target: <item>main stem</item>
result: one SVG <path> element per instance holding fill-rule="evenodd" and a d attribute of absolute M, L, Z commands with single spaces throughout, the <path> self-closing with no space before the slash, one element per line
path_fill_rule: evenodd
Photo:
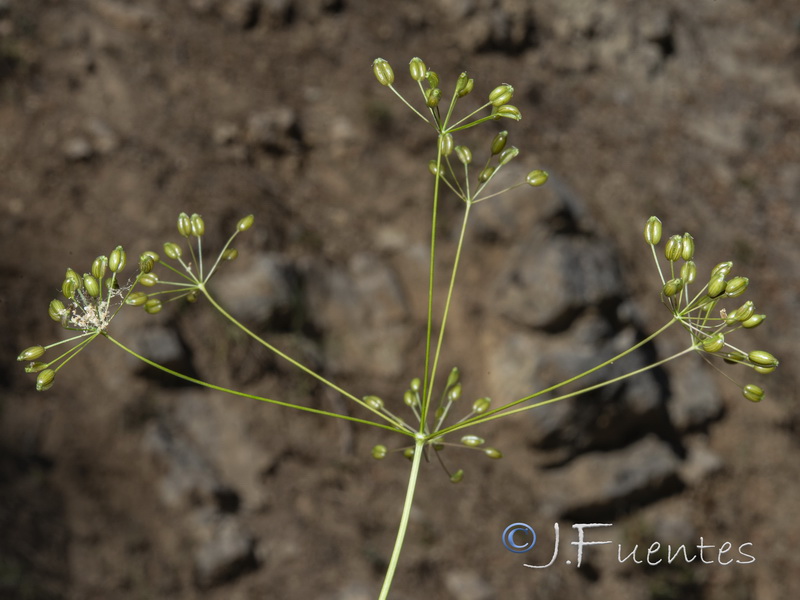
<path fill-rule="evenodd" d="M 425 438 L 418 437 L 416 441 L 403 510 L 393 551 L 380 594 L 379 600 L 386 600 L 391 589 L 393 579 L 403 546 L 413 502 L 415 490 L 425 443 Z"/>

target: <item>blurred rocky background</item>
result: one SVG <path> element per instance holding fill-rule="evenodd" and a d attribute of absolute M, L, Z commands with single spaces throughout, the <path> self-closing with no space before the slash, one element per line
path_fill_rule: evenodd
<path fill-rule="evenodd" d="M 545 168 L 552 175 L 544 189 L 526 188 L 475 206 L 441 368 L 460 366 L 466 397 L 509 401 L 566 378 L 630 346 L 667 321 L 642 224 L 652 213 L 663 219 L 666 235 L 691 231 L 700 273 L 733 259 L 736 272 L 751 277 L 749 296 L 768 317 L 763 326 L 738 338 L 745 348 L 772 350 L 783 362 L 764 382 L 727 364 L 721 371 L 742 383 L 760 383 L 768 390 L 761 405 L 749 404 L 738 388 L 695 355 L 592 394 L 498 421 L 477 432 L 501 449 L 506 458 L 493 462 L 478 453 L 446 450 L 449 467 L 467 472 L 461 485 L 452 485 L 435 460 L 425 465 L 393 599 L 440 598 L 454 600 L 566 597 L 670 600 L 795 598 L 800 593 L 797 375 L 793 366 L 798 332 L 798 228 L 800 225 L 800 14 L 792 0 L 432 0 L 382 3 L 367 0 L 0 0 L 0 597 L 8 600 L 375 598 L 391 551 L 409 465 L 396 456 L 376 463 L 368 451 L 377 442 L 393 447 L 403 441 L 349 425 L 183 385 L 160 376 L 99 341 L 61 372 L 48 393 L 35 393 L 32 380 L 14 360 L 23 347 L 56 340 L 60 328 L 47 318 L 47 304 L 57 294 L 66 266 L 81 271 L 120 243 L 133 255 L 176 237 L 176 214 L 201 212 L 207 224 L 207 246 L 222 243 L 238 219 L 252 212 L 257 224 L 239 244 L 240 260 L 228 265 L 214 283 L 219 297 L 235 316 L 302 361 L 357 395 L 378 394 L 402 412 L 402 394 L 412 377 L 422 374 L 432 135 L 390 92 L 373 79 L 370 62 L 379 55 L 394 64 L 398 87 L 416 99 L 405 65 L 413 55 L 439 73 L 446 93 L 462 70 L 475 78 L 475 98 L 504 82 L 513 84 L 521 123 L 492 125 L 460 139 L 479 157 L 505 125 L 522 154 L 506 170 L 509 184 L 533 168 Z M 230 327 L 204 304 L 174 307 L 151 319 L 127 310 L 114 322 L 114 331 L 147 356 L 221 385 L 334 411 L 354 409 Z M 639 544 L 639 559 L 652 543 L 716 546 L 705 555 L 713 564 L 676 562 L 657 566 L 618 562 Z M 600 374 L 592 382 L 627 372 L 682 349 L 687 341 L 682 331 L 662 338 Z M 580 570 L 564 563 L 574 538 L 570 522 L 614 522 L 597 537 L 615 544 L 589 549 Z M 439 265 L 452 261 L 462 210 L 452 197 L 441 203 Z M 508 553 L 499 537 L 508 523 L 531 522 L 542 542 L 529 555 Z M 546 564 L 552 556 L 553 522 L 560 522 L 562 555 L 550 569 L 530 570 L 523 563 Z M 748 541 L 755 564 L 720 564 L 741 557 L 735 550 Z M 730 541 L 732 553 L 718 558 L 718 548 Z"/>

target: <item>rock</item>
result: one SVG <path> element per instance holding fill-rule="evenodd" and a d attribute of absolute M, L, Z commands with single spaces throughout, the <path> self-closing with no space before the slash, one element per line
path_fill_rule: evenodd
<path fill-rule="evenodd" d="M 274 108 L 253 114 L 248 118 L 245 129 L 245 139 L 249 145 L 269 152 L 278 154 L 285 153 L 297 148 L 301 137 L 297 115 L 291 107 L 276 107 Z"/>
<path fill-rule="evenodd" d="M 689 440 L 687 457 L 686 461 L 681 465 L 680 474 L 683 481 L 688 485 L 693 486 L 720 472 L 724 467 L 724 462 L 722 458 L 711 450 L 705 441 L 695 440 Z"/>
<path fill-rule="evenodd" d="M 704 364 L 698 364 L 694 361 L 687 361 L 670 380 L 671 394 L 667 407 L 671 421 L 677 430 L 685 432 L 701 428 L 722 417 L 725 409 L 716 383 L 709 373 Z"/>
<path fill-rule="evenodd" d="M 496 597 L 495 592 L 491 585 L 482 577 L 474 571 L 470 570 L 458 570 L 446 573 L 444 577 L 445 582 L 445 586 L 451 597 L 457 600 L 490 600 Z"/>
<path fill-rule="evenodd" d="M 226 22 L 244 29 L 250 28 L 256 25 L 258 21 L 261 6 L 259 0 L 220 0 L 219 10 L 222 17 Z"/>
<path fill-rule="evenodd" d="M 254 570 L 257 566 L 254 550 L 255 542 L 244 530 L 236 518 L 228 515 L 221 516 L 213 513 L 197 511 L 193 516 L 194 530 L 197 540 L 197 545 L 194 552 L 194 570 L 196 586 L 204 589 L 220 585 L 232 580 L 246 572 Z"/>
<path fill-rule="evenodd" d="M 65 141 L 62 147 L 64 155 L 69 161 L 76 162 L 88 160 L 94 155 L 94 150 L 90 142 L 87 138 L 80 136 L 72 136 Z"/>

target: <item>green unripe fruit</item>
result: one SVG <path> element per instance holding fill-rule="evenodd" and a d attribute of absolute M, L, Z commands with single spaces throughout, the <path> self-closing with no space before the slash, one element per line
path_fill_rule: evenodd
<path fill-rule="evenodd" d="M 127 256 L 122 246 L 117 246 L 113 252 L 109 255 L 108 262 L 108 267 L 113 273 L 117 273 L 123 270 L 126 266 Z"/>
<path fill-rule="evenodd" d="M 748 355 L 749 361 L 755 365 L 765 367 L 778 367 L 779 362 L 773 355 L 768 352 L 760 350 L 750 351 Z"/>
<path fill-rule="evenodd" d="M 418 402 L 416 394 L 412 390 L 408 389 L 404 394 L 404 402 L 407 406 L 412 407 L 417 406 Z"/>
<path fill-rule="evenodd" d="M 98 281 L 95 277 L 90 274 L 84 274 L 83 279 L 83 283 L 86 290 L 89 295 L 93 297 L 99 297 L 100 293 L 100 285 Z"/>
<path fill-rule="evenodd" d="M 747 301 L 724 320 L 728 326 L 738 322 L 744 322 L 754 315 L 754 303 L 751 301 Z"/>
<path fill-rule="evenodd" d="M 454 402 L 458 401 L 461 397 L 462 393 L 462 386 L 460 383 L 456 383 L 448 392 L 447 397 L 450 402 Z"/>
<path fill-rule="evenodd" d="M 156 314 L 162 310 L 163 306 L 162 301 L 156 298 L 149 298 L 144 304 L 144 310 L 149 314 Z"/>
<path fill-rule="evenodd" d="M 36 359 L 41 357 L 45 352 L 45 348 L 41 346 L 32 346 L 22 351 L 17 357 L 17 361 L 32 361 Z"/>
<path fill-rule="evenodd" d="M 235 260 L 239 255 L 238 251 L 234 248 L 229 248 L 223 252 L 221 256 L 223 260 L 230 261 Z"/>
<path fill-rule="evenodd" d="M 49 389 L 53 386 L 55 375 L 55 371 L 51 369 L 45 369 L 39 373 L 36 379 L 36 391 L 45 391 Z"/>
<path fill-rule="evenodd" d="M 502 118 L 510 118 L 517 121 L 521 120 L 521 113 L 517 107 L 509 104 L 506 104 L 493 109 L 492 115 L 497 119 Z"/>
<path fill-rule="evenodd" d="M 177 244 L 170 242 L 164 243 L 164 251 L 167 256 L 168 257 L 174 260 L 177 260 L 181 258 L 182 254 L 181 248 Z"/>
<path fill-rule="evenodd" d="M 410 385 L 411 386 L 409 386 L 411 390 L 418 393 L 421 389 L 421 385 L 422 385 L 420 378 L 416 377 L 411 380 Z"/>
<path fill-rule="evenodd" d="M 694 282 L 696 278 L 697 270 L 696 264 L 691 260 L 684 263 L 681 267 L 680 273 L 680 277 L 687 285 Z"/>
<path fill-rule="evenodd" d="M 461 438 L 461 443 L 466 446 L 472 447 L 476 447 L 481 445 L 485 443 L 484 439 L 478 436 L 474 435 L 466 435 Z"/>
<path fill-rule="evenodd" d="M 472 161 L 472 154 L 469 148 L 465 146 L 456 146 L 455 149 L 456 154 L 460 162 L 465 165 L 469 165 Z"/>
<path fill-rule="evenodd" d="M 668 261 L 675 262 L 681 258 L 683 240 L 681 236 L 677 235 L 674 235 L 669 238 L 665 247 L 665 256 Z"/>
<path fill-rule="evenodd" d="M 380 444 L 377 445 L 372 448 L 372 454 L 373 458 L 378 459 L 382 459 L 386 456 L 387 452 L 387 446 Z"/>
<path fill-rule="evenodd" d="M 764 397 L 764 390 L 758 386 L 753 384 L 749 384 L 744 386 L 743 391 L 743 396 L 748 400 L 752 402 L 760 402 Z"/>
<path fill-rule="evenodd" d="M 746 277 L 737 276 L 728 281 L 726 285 L 725 292 L 728 297 L 737 297 L 743 294 L 747 288 L 750 280 Z"/>
<path fill-rule="evenodd" d="M 694 239 L 688 232 L 683 235 L 682 244 L 681 258 L 685 261 L 689 261 L 693 259 L 695 247 Z"/>
<path fill-rule="evenodd" d="M 480 173 L 477 180 L 481 183 L 487 182 L 491 177 L 495 171 L 495 167 L 491 166 L 486 166 Z"/>
<path fill-rule="evenodd" d="M 499 165 L 505 165 L 519 155 L 519 149 L 513 146 L 506 149 L 500 154 L 499 161 Z"/>
<path fill-rule="evenodd" d="M 447 156 L 451 154 L 454 148 L 454 142 L 453 137 L 451 133 L 446 133 L 444 134 L 440 134 L 439 139 L 439 149 L 442 156 Z"/>
<path fill-rule="evenodd" d="M 379 83 L 385 86 L 390 86 L 394 81 L 394 73 L 389 63 L 385 60 L 381 58 L 378 58 L 373 61 L 373 72 Z"/>
<path fill-rule="evenodd" d="M 374 395 L 364 396 L 363 400 L 369 407 L 375 410 L 379 410 L 383 409 L 384 403 L 382 399 Z"/>
<path fill-rule="evenodd" d="M 683 288 L 683 280 L 679 278 L 668 280 L 663 287 L 662 292 L 666 297 L 671 297 L 680 292 Z"/>
<path fill-rule="evenodd" d="M 155 261 L 152 257 L 145 253 L 140 256 L 139 263 L 139 267 L 140 273 L 145 274 L 150 273 L 155 265 Z"/>
<path fill-rule="evenodd" d="M 129 305 L 136 306 L 141 306 L 145 304 L 148 298 L 146 294 L 142 292 L 138 291 L 137 292 L 133 292 L 126 298 L 125 303 Z"/>
<path fill-rule="evenodd" d="M 440 169 L 437 164 L 437 160 L 430 160 L 428 164 L 428 169 L 429 171 L 432 175 L 436 176 L 440 173 Z"/>
<path fill-rule="evenodd" d="M 711 278 L 721 275 L 725 277 L 729 274 L 732 268 L 733 264 L 730 260 L 726 262 L 722 262 L 715 266 L 711 273 Z"/>
<path fill-rule="evenodd" d="M 756 372 L 760 374 L 769 374 L 775 371 L 776 367 L 776 366 L 772 365 L 774 366 L 755 366 L 753 367 Z"/>
<path fill-rule="evenodd" d="M 494 459 L 498 459 L 502 458 L 502 453 L 498 450 L 494 448 L 485 448 L 483 451 L 488 457 Z"/>
<path fill-rule="evenodd" d="M 431 89 L 439 87 L 439 77 L 437 73 L 433 71 L 429 70 L 426 73 L 426 77 L 428 84 Z"/>
<path fill-rule="evenodd" d="M 186 238 L 190 236 L 192 232 L 191 221 L 189 215 L 182 211 L 179 215 L 177 223 L 177 228 L 180 235 Z"/>
<path fill-rule="evenodd" d="M 538 187 L 543 185 L 547 182 L 548 178 L 548 173 L 542 170 L 532 170 L 526 177 L 526 183 L 533 187 Z"/>
<path fill-rule="evenodd" d="M 462 73 L 459 79 L 457 95 L 460 98 L 470 94 L 474 87 L 474 79 L 466 77 L 466 73 Z M 462 77 L 464 82 L 461 86 Z"/>
<path fill-rule="evenodd" d="M 415 449 L 413 447 L 409 447 L 409 448 L 404 449 L 403 453 L 404 457 L 405 457 L 410 460 L 413 459 L 415 453 Z"/>
<path fill-rule="evenodd" d="M 65 279 L 62 284 L 62 292 L 65 298 L 72 300 L 74 297 L 75 292 L 80 288 L 80 284 L 76 285 L 75 281 L 71 279 Z"/>
<path fill-rule="evenodd" d="M 706 352 L 711 353 L 715 353 L 719 351 L 723 348 L 725 344 L 724 339 L 724 335 L 720 333 L 710 336 L 703 341 L 702 345 L 702 349 Z"/>
<path fill-rule="evenodd" d="M 710 280 L 707 289 L 707 294 L 711 299 L 716 298 L 720 296 L 725 293 L 726 286 L 725 275 L 721 274 L 718 274 Z"/>
<path fill-rule="evenodd" d="M 453 483 L 458 483 L 462 481 L 464 473 L 463 469 L 460 469 L 450 476 L 450 481 Z"/>
<path fill-rule="evenodd" d="M 491 154 L 496 155 L 503 151 L 507 142 L 508 132 L 504 130 L 496 134 L 492 141 L 491 148 Z"/>
<path fill-rule="evenodd" d="M 452 387 L 460 381 L 460 371 L 457 367 L 453 367 L 450 372 L 445 387 L 448 388 Z"/>
<path fill-rule="evenodd" d="M 514 89 L 511 85 L 503 84 L 496 87 L 489 95 L 489 101 L 493 106 L 498 107 L 508 104 L 513 95 Z"/>
<path fill-rule="evenodd" d="M 190 217 L 191 225 L 191 233 L 196 237 L 200 237 L 204 234 L 205 230 L 205 226 L 204 221 L 200 215 L 195 213 Z"/>
<path fill-rule="evenodd" d="M 746 320 L 742 322 L 742 326 L 747 329 L 756 327 L 762 323 L 767 316 L 764 314 L 754 314 Z"/>
<path fill-rule="evenodd" d="M 439 103 L 442 97 L 442 93 L 440 88 L 431 88 L 425 91 L 425 99 L 426 105 L 430 108 L 435 108 Z"/>
<path fill-rule="evenodd" d="M 238 221 L 236 228 L 238 232 L 243 232 L 249 229 L 253 225 L 254 221 L 254 215 L 250 214 L 243 218 Z"/>
<path fill-rule="evenodd" d="M 108 264 L 108 258 L 105 256 L 99 256 L 93 261 L 91 269 L 91 273 L 93 277 L 100 281 L 105 277 L 106 272 Z"/>
<path fill-rule="evenodd" d="M 58 322 L 61 321 L 63 315 L 67 312 L 64 303 L 57 299 L 55 299 L 50 302 L 48 309 L 48 313 L 51 319 Z"/>
<path fill-rule="evenodd" d="M 156 285 L 159 281 L 158 276 L 154 273 L 146 273 L 148 274 L 141 275 L 138 280 L 141 284 L 147 287 L 152 287 Z"/>
<path fill-rule="evenodd" d="M 48 364 L 46 363 L 36 361 L 31 363 L 25 367 L 25 373 L 38 373 L 42 371 L 48 367 Z"/>
<path fill-rule="evenodd" d="M 421 81 L 426 77 L 427 68 L 424 62 L 419 57 L 415 57 L 410 60 L 409 66 L 410 74 L 413 80 L 417 81 Z"/>
<path fill-rule="evenodd" d="M 486 397 L 483 397 L 476 400 L 473 404 L 472 408 L 473 412 L 477 414 L 481 414 L 487 411 L 490 406 L 491 402 L 490 398 Z"/>
<path fill-rule="evenodd" d="M 662 234 L 662 223 L 657 217 L 651 216 L 647 221 L 645 227 L 644 236 L 647 243 L 653 246 L 659 244 Z"/>

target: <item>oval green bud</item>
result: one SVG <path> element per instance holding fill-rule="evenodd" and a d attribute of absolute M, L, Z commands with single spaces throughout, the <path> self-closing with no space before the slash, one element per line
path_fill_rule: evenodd
<path fill-rule="evenodd" d="M 723 274 L 719 274 L 711 278 L 709 282 L 707 289 L 707 295 L 711 298 L 716 298 L 720 296 L 725 292 L 726 286 L 726 282 Z"/>
<path fill-rule="evenodd" d="M 236 228 L 238 232 L 243 232 L 249 229 L 253 225 L 254 221 L 254 215 L 250 214 L 243 218 L 238 221 Z"/>
<path fill-rule="evenodd" d="M 433 108 L 439 105 L 442 95 L 441 88 L 431 88 L 425 91 L 425 100 L 426 104 L 429 108 Z"/>
<path fill-rule="evenodd" d="M 729 274 L 734 264 L 730 261 L 720 263 L 713 268 L 711 274 L 711 278 L 721 275 L 725 277 Z"/>
<path fill-rule="evenodd" d="M 156 314 L 162 310 L 163 306 L 162 301 L 156 298 L 150 298 L 145 301 L 144 306 L 145 311 L 149 314 Z"/>
<path fill-rule="evenodd" d="M 645 227 L 644 236 L 647 243 L 653 246 L 659 244 L 662 234 L 662 222 L 655 216 L 651 216 L 647 221 Z"/>
<path fill-rule="evenodd" d="M 471 151 L 468 147 L 464 146 L 456 146 L 455 149 L 456 154 L 460 162 L 465 165 L 469 165 L 472 161 L 472 155 Z"/>
<path fill-rule="evenodd" d="M 37 391 L 45 391 L 51 388 L 54 382 L 55 375 L 55 371 L 51 369 L 45 369 L 39 373 L 36 379 L 36 387 Z"/>
<path fill-rule="evenodd" d="M 499 165 L 505 165 L 519 155 L 519 149 L 513 146 L 506 149 L 500 154 L 499 159 Z"/>
<path fill-rule="evenodd" d="M 697 268 L 695 262 L 691 260 L 687 260 L 681 267 L 680 273 L 680 277 L 687 285 L 692 283 L 695 281 L 697 273 Z"/>
<path fill-rule="evenodd" d="M 695 247 L 694 239 L 688 232 L 683 234 L 682 245 L 681 258 L 685 261 L 689 261 L 693 259 Z"/>
<path fill-rule="evenodd" d="M 499 107 L 493 108 L 492 114 L 495 119 L 504 118 L 509 118 L 518 121 L 522 119 L 521 113 L 517 107 L 509 104 L 506 104 Z"/>
<path fill-rule="evenodd" d="M 671 297 L 683 290 L 684 283 L 683 280 L 679 278 L 675 278 L 668 281 L 664 284 L 662 291 L 663 295 L 667 297 Z"/>
<path fill-rule="evenodd" d="M 760 402 L 764 397 L 764 390 L 758 386 L 753 384 L 745 385 L 742 391 L 744 397 L 748 400 L 752 402 Z"/>
<path fill-rule="evenodd" d="M 485 448 L 483 451 L 488 457 L 494 459 L 498 459 L 502 458 L 502 453 L 498 450 L 494 448 Z"/>
<path fill-rule="evenodd" d="M 32 346 L 22 351 L 17 357 L 17 361 L 32 361 L 36 359 L 41 357 L 45 352 L 45 348 L 41 346 Z"/>
<path fill-rule="evenodd" d="M 378 58 L 373 61 L 373 72 L 379 83 L 385 86 L 390 86 L 394 81 L 394 74 L 389 62 L 381 58 Z"/>
<path fill-rule="evenodd" d="M 715 353 L 721 350 L 725 346 L 724 335 L 721 333 L 717 333 L 706 338 L 702 343 L 702 348 L 704 352 L 711 353 Z"/>
<path fill-rule="evenodd" d="M 221 255 L 222 259 L 228 261 L 232 261 L 236 259 L 239 255 L 238 251 L 234 248 L 228 248 Z"/>
<path fill-rule="evenodd" d="M 474 87 L 474 79 L 470 78 L 466 78 L 465 83 L 458 89 L 457 96 L 460 98 L 470 94 Z M 466 73 L 462 73 L 462 76 L 466 76 Z"/>
<path fill-rule="evenodd" d="M 675 262 L 681 258 L 683 238 L 679 235 L 673 235 L 668 240 L 665 247 L 665 256 L 668 261 Z"/>
<path fill-rule="evenodd" d="M 450 481 L 453 483 L 460 483 L 463 479 L 464 472 L 463 469 L 459 469 L 454 473 L 450 476 Z"/>
<path fill-rule="evenodd" d="M 477 180 L 481 183 L 487 182 L 491 177 L 495 171 L 495 167 L 491 166 L 486 166 L 480 173 Z"/>
<path fill-rule="evenodd" d="M 450 388 L 460 382 L 460 371 L 457 367 L 453 367 L 450 372 L 446 384 L 446 388 Z"/>
<path fill-rule="evenodd" d="M 191 222 L 189 215 L 185 212 L 181 212 L 178 217 L 177 223 L 177 227 L 179 234 L 185 238 L 187 238 L 191 235 L 192 231 Z"/>
<path fill-rule="evenodd" d="M 530 171 L 526 177 L 526 183 L 533 187 L 538 187 L 544 185 L 547 181 L 549 176 L 547 172 L 542 170 L 536 170 Z"/>
<path fill-rule="evenodd" d="M 440 152 L 443 156 L 447 156 L 451 154 L 454 148 L 454 144 L 453 137 L 451 133 L 447 133 L 439 135 L 439 148 Z"/>
<path fill-rule="evenodd" d="M 461 397 L 462 393 L 462 387 L 461 383 L 456 383 L 448 392 L 447 396 L 449 401 L 454 402 L 458 401 Z"/>
<path fill-rule="evenodd" d="M 164 251 L 167 256 L 173 260 L 177 260 L 181 258 L 182 254 L 181 248 L 177 244 L 170 242 L 164 243 Z"/>
<path fill-rule="evenodd" d="M 762 323 L 767 316 L 764 314 L 754 314 L 746 320 L 742 322 L 742 327 L 749 329 L 756 327 Z"/>
<path fill-rule="evenodd" d="M 387 448 L 385 445 L 379 444 L 372 448 L 372 457 L 379 460 L 382 459 L 386 456 L 387 452 Z"/>
<path fill-rule="evenodd" d="M 102 280 L 105 276 L 107 268 L 108 262 L 108 258 L 105 256 L 99 256 L 93 261 L 91 269 L 91 274 L 98 280 Z"/>
<path fill-rule="evenodd" d="M 366 405 L 375 410 L 382 410 L 384 407 L 384 403 L 382 399 L 374 395 L 364 396 L 363 400 Z"/>
<path fill-rule="evenodd" d="M 141 306 L 145 304 L 148 300 L 148 296 L 144 293 L 140 291 L 136 291 L 129 294 L 125 301 L 126 304 L 134 306 Z"/>
<path fill-rule="evenodd" d="M 477 414 L 481 414 L 487 411 L 491 403 L 491 399 L 487 397 L 482 397 L 474 401 L 472 408 L 472 411 Z"/>
<path fill-rule="evenodd" d="M 424 62 L 419 57 L 415 57 L 410 60 L 409 66 L 410 74 L 413 80 L 417 81 L 421 81 L 426 77 L 427 68 Z"/>
<path fill-rule="evenodd" d="M 100 293 L 100 285 L 97 279 L 89 273 L 83 275 L 83 280 L 84 286 L 88 294 L 93 297 L 99 297 Z"/>
<path fill-rule="evenodd" d="M 489 101 L 493 106 L 498 107 L 508 104 L 512 97 L 515 89 L 510 85 L 506 84 L 499 85 L 489 94 Z"/>
<path fill-rule="evenodd" d="M 62 320 L 62 315 L 67 312 L 64 303 L 57 299 L 55 299 L 50 302 L 48 309 L 48 313 L 51 319 L 58 322 Z"/>
<path fill-rule="evenodd" d="M 466 446 L 471 447 L 476 447 L 484 444 L 486 440 L 476 435 L 466 435 L 461 438 L 461 443 Z"/>
<path fill-rule="evenodd" d="M 205 230 L 205 226 L 204 221 L 201 215 L 195 213 L 190 217 L 191 225 L 191 231 L 192 235 L 196 237 L 200 237 L 204 234 Z"/>
<path fill-rule="evenodd" d="M 762 350 L 756 350 L 749 352 L 748 357 L 749 361 L 755 365 L 766 367 L 773 366 L 777 367 L 779 363 L 777 359 L 770 353 Z"/>
<path fill-rule="evenodd" d="M 728 281 L 726 285 L 725 292 L 728 297 L 737 297 L 743 294 L 749 285 L 749 280 L 747 277 L 737 276 Z"/>
<path fill-rule="evenodd" d="M 122 246 L 117 246 L 113 252 L 109 255 L 108 262 L 108 267 L 113 273 L 117 273 L 123 270 L 126 266 L 127 256 Z"/>

